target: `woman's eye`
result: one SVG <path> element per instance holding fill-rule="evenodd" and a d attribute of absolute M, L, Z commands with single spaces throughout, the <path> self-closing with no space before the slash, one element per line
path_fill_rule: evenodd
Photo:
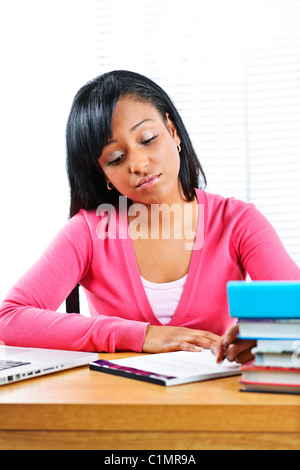
<path fill-rule="evenodd" d="M 124 154 L 120 155 L 114 159 L 109 162 L 108 162 L 107 166 L 113 165 L 117 165 L 122 159 L 124 155 L 122 155 Z"/>
<path fill-rule="evenodd" d="M 157 137 L 156 135 L 152 136 L 151 138 L 143 140 L 142 143 L 142 145 L 146 145 L 154 141 Z"/>

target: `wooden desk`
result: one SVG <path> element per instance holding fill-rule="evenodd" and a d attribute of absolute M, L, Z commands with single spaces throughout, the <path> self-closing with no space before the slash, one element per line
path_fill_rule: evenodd
<path fill-rule="evenodd" d="M 0 449 L 106 449 L 110 450 L 139 449 L 165 450 L 236 449 L 300 449 L 300 396 L 241 393 L 237 377 L 233 377 L 166 388 L 161 386 L 95 372 L 85 367 L 0 387 Z M 126 354 L 102 354 L 107 359 L 122 357 Z"/>

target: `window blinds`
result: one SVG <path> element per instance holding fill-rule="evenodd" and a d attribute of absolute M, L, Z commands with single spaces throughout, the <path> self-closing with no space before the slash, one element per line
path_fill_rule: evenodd
<path fill-rule="evenodd" d="M 193 0 L 179 1 L 157 0 L 98 0 L 97 5 L 99 24 L 99 72 L 123 68 L 145 74 L 161 85 L 169 94 L 180 111 L 207 176 L 209 191 L 255 203 L 275 227 L 291 256 L 300 266 L 300 0 Z"/>

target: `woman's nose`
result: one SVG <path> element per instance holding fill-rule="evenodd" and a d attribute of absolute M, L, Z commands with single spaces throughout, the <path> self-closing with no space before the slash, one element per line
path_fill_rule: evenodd
<path fill-rule="evenodd" d="M 134 152 L 136 153 L 132 153 L 129 164 L 130 166 L 130 172 L 133 173 L 144 173 L 149 163 L 149 161 L 145 154 L 142 152 Z"/>

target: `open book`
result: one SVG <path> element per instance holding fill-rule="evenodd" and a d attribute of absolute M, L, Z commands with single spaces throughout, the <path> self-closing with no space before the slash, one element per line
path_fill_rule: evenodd
<path fill-rule="evenodd" d="M 203 350 L 200 352 L 187 352 L 183 351 L 144 355 L 110 361 L 102 360 L 98 360 L 90 364 L 90 369 L 102 372 L 167 386 L 176 385 L 236 375 L 240 374 L 240 367 L 235 363 L 231 363 L 225 360 L 221 365 L 216 364 L 215 358 L 209 350 Z"/>

